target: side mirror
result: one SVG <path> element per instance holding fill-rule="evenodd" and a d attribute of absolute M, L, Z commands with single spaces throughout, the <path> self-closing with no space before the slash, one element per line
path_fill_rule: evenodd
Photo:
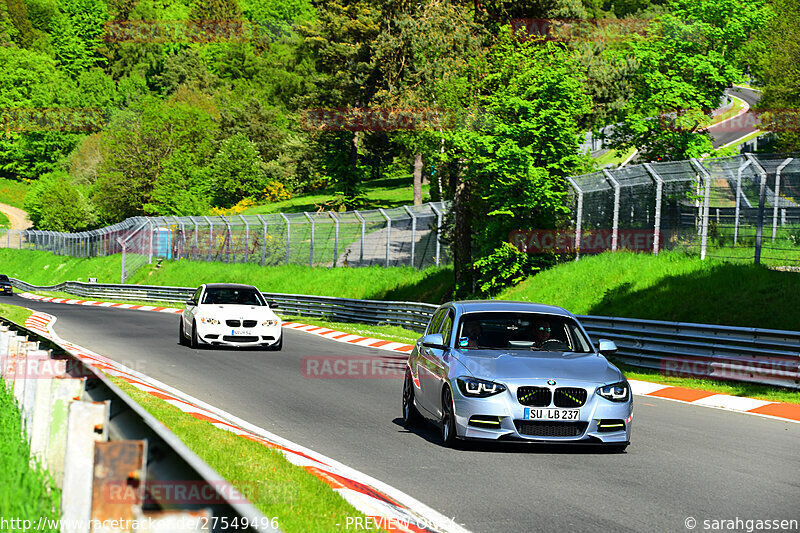
<path fill-rule="evenodd" d="M 613 354 L 617 352 L 618 348 L 614 342 L 610 340 L 606 339 L 600 339 L 598 343 L 599 345 L 599 352 L 604 355 L 609 354 Z"/>
<path fill-rule="evenodd" d="M 268 302 L 267 300 L 268 307 L 271 309 L 278 309 L 279 307 L 278 303 L 277 302 L 273 300 L 269 300 Z"/>
<path fill-rule="evenodd" d="M 184 303 L 188 306 L 195 306 L 197 305 L 196 301 L 192 300 L 188 300 Z"/>
<path fill-rule="evenodd" d="M 421 342 L 422 346 L 435 349 L 444 350 L 448 348 L 444 344 L 443 336 L 438 333 L 423 336 Z"/>

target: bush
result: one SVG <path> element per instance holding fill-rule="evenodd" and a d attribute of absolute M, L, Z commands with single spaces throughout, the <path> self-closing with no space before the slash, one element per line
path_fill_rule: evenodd
<path fill-rule="evenodd" d="M 503 242 L 501 246 L 497 248 L 490 254 L 481 258 L 473 264 L 476 271 L 476 290 L 482 297 L 490 297 L 496 295 L 504 289 L 518 284 L 531 274 L 539 270 L 532 262 L 529 255 L 521 251 L 511 243 Z"/>
<path fill-rule="evenodd" d="M 75 232 L 82 231 L 94 225 L 97 219 L 92 205 L 82 191 L 74 185 L 67 174 L 63 172 L 57 172 L 44 175 L 34 183 L 24 202 L 29 218 L 37 229 L 64 232 Z"/>

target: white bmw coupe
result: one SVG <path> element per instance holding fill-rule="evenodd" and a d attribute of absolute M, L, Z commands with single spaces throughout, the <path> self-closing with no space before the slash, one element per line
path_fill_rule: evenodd
<path fill-rule="evenodd" d="M 191 299 L 187 301 L 181 317 L 179 329 L 179 343 L 195 348 L 201 345 L 222 345 L 236 347 L 261 347 L 280 351 L 282 347 L 281 320 L 272 310 L 258 289 L 254 286 L 238 284 L 204 284 L 197 289 Z"/>

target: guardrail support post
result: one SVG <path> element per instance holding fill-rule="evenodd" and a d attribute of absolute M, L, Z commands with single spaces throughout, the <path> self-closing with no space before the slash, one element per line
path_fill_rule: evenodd
<path fill-rule="evenodd" d="M 416 232 L 416 217 L 408 206 L 404 206 L 405 211 L 408 213 L 411 218 L 412 223 L 411 236 L 410 261 L 410 266 L 415 267 L 415 254 Z"/>
<path fill-rule="evenodd" d="M 432 202 L 429 207 L 433 210 L 437 217 L 436 237 L 435 252 L 435 265 L 438 267 L 440 264 L 440 249 L 441 243 L 440 243 L 442 223 L 442 213 Z"/>
<path fill-rule="evenodd" d="M 334 251 L 333 256 L 333 267 L 337 267 L 338 255 L 339 231 L 339 220 L 333 211 L 329 211 L 328 213 L 334 221 L 335 225 Z"/>
<path fill-rule="evenodd" d="M 774 244 L 777 235 L 778 215 L 780 196 L 780 191 L 781 173 L 786 166 L 794 160 L 791 157 L 784 160 L 779 166 L 776 171 L 776 180 L 773 204 L 773 221 L 772 240 Z"/>
<path fill-rule="evenodd" d="M 69 406 L 68 431 L 69 438 L 67 442 L 62 497 L 62 520 L 73 525 L 72 529 L 63 529 L 64 532 L 76 533 L 89 532 L 89 523 L 91 516 L 92 486 L 94 470 L 95 442 L 106 440 L 109 402 L 100 403 L 76 401 Z"/>
<path fill-rule="evenodd" d="M 362 264 L 364 259 L 365 230 L 365 220 L 362 216 L 358 211 L 359 210 L 354 210 L 354 213 L 361 223 L 360 248 L 359 263 Z"/>
<path fill-rule="evenodd" d="M 603 173 L 610 182 L 614 188 L 614 207 L 612 227 L 612 251 L 616 251 L 618 246 L 618 233 L 619 219 L 620 201 L 621 187 L 619 183 L 608 170 L 603 169 Z"/>
<path fill-rule="evenodd" d="M 233 252 L 233 263 L 236 263 L 236 256 L 235 249 L 233 249 L 233 244 L 231 226 L 229 222 L 225 216 L 220 216 L 226 227 L 226 240 L 227 244 L 226 249 L 226 262 L 228 263 L 232 262 L 230 260 L 231 252 Z"/>
<path fill-rule="evenodd" d="M 391 231 L 391 218 L 385 213 L 384 209 L 380 208 L 379 211 L 385 218 L 387 223 L 386 248 L 385 253 L 385 267 L 388 268 L 390 260 L 390 253 Z"/>
<path fill-rule="evenodd" d="M 209 242 L 207 254 L 207 261 L 212 261 L 213 235 L 213 223 L 208 216 L 204 216 L 204 218 L 209 225 Z"/>

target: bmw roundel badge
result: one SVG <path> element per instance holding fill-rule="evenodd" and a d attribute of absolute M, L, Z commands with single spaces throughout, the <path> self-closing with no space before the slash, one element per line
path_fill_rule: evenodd
<path fill-rule="evenodd" d="M 547 381 L 548 386 L 549 385 L 552 386 L 556 385 L 556 381 L 551 379 Z"/>

